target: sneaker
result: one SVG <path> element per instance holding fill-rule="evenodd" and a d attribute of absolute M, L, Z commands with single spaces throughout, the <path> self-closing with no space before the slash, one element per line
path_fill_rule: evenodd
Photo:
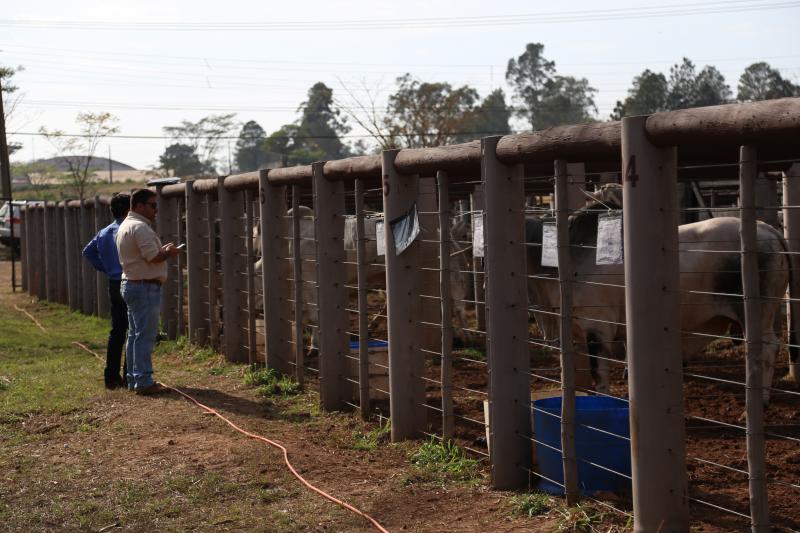
<path fill-rule="evenodd" d="M 140 389 L 135 390 L 136 394 L 148 396 L 169 393 L 170 389 L 166 388 L 161 383 L 155 382 L 154 384 L 148 387 Z"/>

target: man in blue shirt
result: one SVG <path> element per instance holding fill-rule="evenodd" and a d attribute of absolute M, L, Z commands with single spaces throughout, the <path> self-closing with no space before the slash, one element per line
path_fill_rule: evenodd
<path fill-rule="evenodd" d="M 108 277 L 111 321 L 112 327 L 108 338 L 106 364 L 104 375 L 106 389 L 114 389 L 118 387 L 127 388 L 126 380 L 127 368 L 123 368 L 122 376 L 120 373 L 120 362 L 128 328 L 127 306 L 121 296 L 120 289 L 122 270 L 115 241 L 119 225 L 126 217 L 130 208 L 130 195 L 125 193 L 118 193 L 113 196 L 110 202 L 110 208 L 115 220 L 108 226 L 99 231 L 95 237 L 84 248 L 82 255 L 92 264 L 94 268 Z"/>

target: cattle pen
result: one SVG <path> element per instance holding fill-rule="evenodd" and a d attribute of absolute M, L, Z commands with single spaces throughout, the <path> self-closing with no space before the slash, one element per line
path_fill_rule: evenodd
<path fill-rule="evenodd" d="M 492 486 L 499 489 L 556 488 L 570 504 L 587 497 L 633 518 L 635 531 L 687 531 L 692 523 L 723 529 L 800 529 L 796 503 L 800 494 L 800 400 L 796 332 L 787 317 L 800 317 L 797 261 L 800 250 L 800 97 L 664 112 L 612 122 L 573 125 L 434 148 L 389 150 L 373 155 L 159 186 L 157 230 L 163 242 L 186 242 L 186 252 L 171 264 L 162 291 L 161 321 L 167 335 L 218 348 L 229 360 L 265 366 L 318 386 L 321 405 L 326 410 L 356 410 L 366 419 L 378 412 L 390 416 L 392 441 L 420 438 L 452 439 L 490 462 Z M 23 209 L 23 286 L 30 294 L 88 314 L 108 315 L 106 280 L 81 259 L 81 247 L 110 220 L 107 197 L 49 203 Z M 625 432 L 602 427 L 575 414 L 584 395 L 614 400 L 630 410 Z M 600 434 L 629 448 L 630 470 L 582 455 L 580 435 Z M 625 250 L 615 258 L 595 262 L 600 219 Z M 737 217 L 735 239 L 708 237 L 695 226 L 728 216 Z M 622 490 L 593 492 L 585 480 L 587 468 L 621 480 Z M 556 442 L 543 438 L 541 416 L 557 421 Z M 547 450 L 558 452 L 558 477 L 542 468 Z M 774 230 L 783 248 L 765 249 L 760 236 Z M 595 223 L 587 241 L 576 223 L 584 214 Z M 743 318 L 721 324 L 715 314 L 720 306 Z M 559 409 L 543 408 L 538 398 L 560 397 Z M 711 280 L 706 285 L 685 281 L 694 277 Z M 703 345 L 688 355 L 686 345 Z"/>

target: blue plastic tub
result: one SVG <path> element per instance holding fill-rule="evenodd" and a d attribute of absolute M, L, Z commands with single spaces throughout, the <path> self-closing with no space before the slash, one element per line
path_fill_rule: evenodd
<path fill-rule="evenodd" d="M 368 340 L 368 348 L 383 348 L 388 347 L 388 342 L 384 341 L 376 340 Z M 350 350 L 359 350 L 359 341 L 350 341 Z"/>
<path fill-rule="evenodd" d="M 579 485 L 584 494 L 599 491 L 611 491 L 619 493 L 629 493 L 631 489 L 631 480 L 588 463 L 594 463 L 608 469 L 630 476 L 631 472 L 630 449 L 629 410 L 627 402 L 613 398 L 594 396 L 577 396 L 576 401 L 576 424 L 575 435 Z M 560 416 L 562 400 L 561 396 L 535 400 L 533 414 L 535 439 L 546 445 L 535 443 L 538 467 L 537 471 L 548 478 L 563 484 L 563 471 L 562 454 L 550 448 L 561 449 Z M 541 478 L 537 488 L 551 494 L 563 494 L 564 488 Z"/>

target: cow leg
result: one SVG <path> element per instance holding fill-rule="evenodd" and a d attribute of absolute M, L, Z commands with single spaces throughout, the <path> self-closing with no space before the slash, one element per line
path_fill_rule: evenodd
<path fill-rule="evenodd" d="M 770 390 L 772 386 L 772 379 L 775 373 L 775 358 L 778 353 L 778 343 L 780 340 L 782 325 L 775 329 L 775 315 L 780 316 L 780 309 L 776 306 L 768 306 L 764 311 L 764 316 L 761 323 L 764 332 L 761 345 L 762 377 L 764 405 L 769 405 Z"/>
<path fill-rule="evenodd" d="M 592 377 L 594 378 L 596 391 L 604 394 L 608 394 L 610 390 L 610 368 L 609 363 L 606 359 L 611 355 L 606 344 L 601 341 L 598 333 L 591 331 L 587 334 L 586 342 L 582 345 L 587 347 L 588 352 L 590 356 L 589 361 Z"/>

